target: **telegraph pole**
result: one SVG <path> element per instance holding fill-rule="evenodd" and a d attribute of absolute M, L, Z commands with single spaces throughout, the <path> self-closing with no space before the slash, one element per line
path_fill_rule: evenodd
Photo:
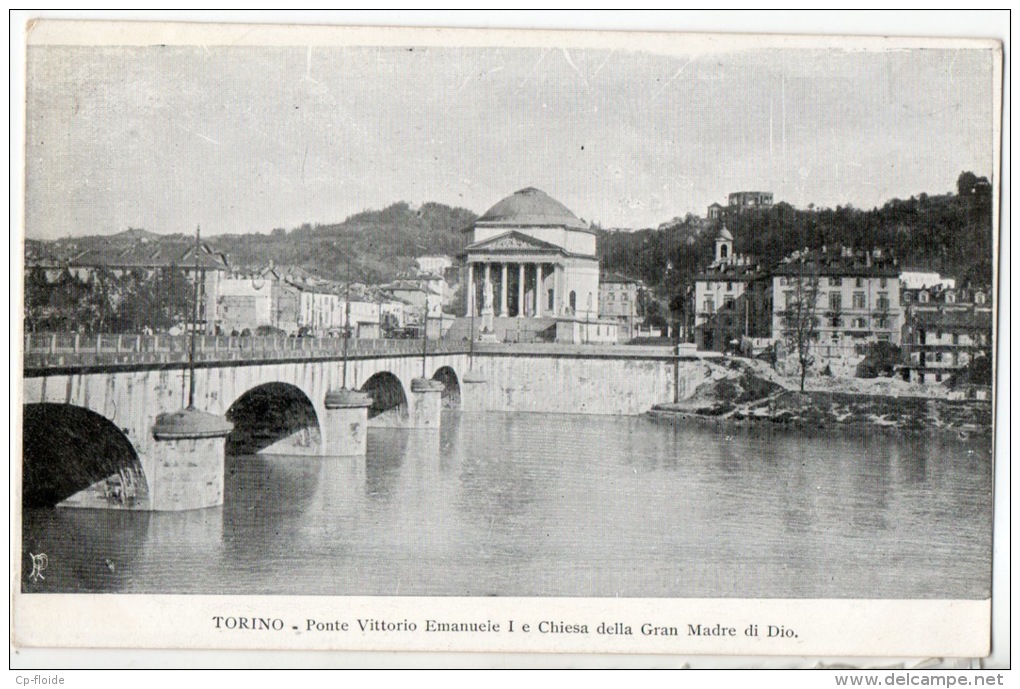
<path fill-rule="evenodd" d="M 199 306 L 199 280 L 200 226 L 196 226 L 194 270 L 194 286 L 191 331 L 189 353 L 189 378 L 188 409 L 194 409 L 195 385 L 195 361 L 196 335 Z"/>
<path fill-rule="evenodd" d="M 343 348 L 342 389 L 346 389 L 347 376 L 349 327 L 351 310 L 350 307 L 350 297 L 351 263 L 350 254 L 348 254 L 347 261 L 347 269 L 345 295 L 345 312 L 343 334 Z"/>
<path fill-rule="evenodd" d="M 428 339 L 427 334 L 427 327 L 429 307 L 429 295 L 427 287 L 425 289 L 424 315 L 423 320 L 423 336 L 422 359 L 422 378 L 427 378 L 426 371 L 427 343 Z"/>

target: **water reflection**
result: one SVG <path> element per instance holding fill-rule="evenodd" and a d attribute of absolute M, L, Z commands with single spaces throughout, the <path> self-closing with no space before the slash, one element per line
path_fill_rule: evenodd
<path fill-rule="evenodd" d="M 34 509 L 25 511 L 22 550 L 22 591 L 32 593 L 49 591 L 104 593 L 121 591 L 128 587 L 147 539 L 153 514 L 149 513 L 85 509 Z M 33 577 L 31 554 L 46 554 L 46 566 Z"/>
<path fill-rule="evenodd" d="M 991 491 L 990 445 L 970 439 L 778 430 L 752 427 L 704 428 L 632 418 L 538 415 L 464 415 L 445 411 L 441 433 L 370 428 L 367 458 L 228 456 L 224 507 L 218 509 L 156 514 L 50 509 L 25 512 L 25 553 L 46 552 L 51 560 L 45 581 L 25 582 L 25 591 L 88 591 L 374 595 L 516 595 L 583 596 L 980 598 L 987 595 L 990 571 Z"/>

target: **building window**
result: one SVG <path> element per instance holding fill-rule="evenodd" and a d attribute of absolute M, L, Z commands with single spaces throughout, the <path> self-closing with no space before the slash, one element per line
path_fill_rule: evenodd
<path fill-rule="evenodd" d="M 704 302 L 704 311 L 707 313 L 713 313 L 715 309 L 714 308 L 714 299 L 711 297 L 707 297 Z"/>
<path fill-rule="evenodd" d="M 608 296 L 608 300 L 611 302 L 615 300 L 615 294 L 613 293 L 609 293 Z"/>
<path fill-rule="evenodd" d="M 729 309 L 733 309 L 735 304 L 735 299 L 731 296 L 726 296 L 724 299 L 724 308 Z"/>
<path fill-rule="evenodd" d="M 853 309 L 865 309 L 865 294 L 862 292 L 855 292 L 853 296 Z"/>
<path fill-rule="evenodd" d="M 954 333 L 952 336 L 952 340 L 954 345 L 959 345 L 960 343 L 960 337 L 958 333 Z"/>
<path fill-rule="evenodd" d="M 788 284 L 787 279 L 786 277 L 781 277 L 780 276 L 779 281 L 780 286 L 785 286 Z"/>
<path fill-rule="evenodd" d="M 864 284 L 863 283 L 863 278 L 859 277 L 858 276 L 855 280 L 855 287 L 858 288 L 863 288 Z"/>
<path fill-rule="evenodd" d="M 889 302 L 888 295 L 884 294 L 878 294 L 878 299 L 877 304 L 878 310 L 883 311 L 887 311 L 889 308 Z"/>
<path fill-rule="evenodd" d="M 831 286 L 841 286 L 842 282 L 841 277 L 833 277 L 829 279 L 829 282 Z"/>
<path fill-rule="evenodd" d="M 837 292 L 833 292 L 829 294 L 830 311 L 839 311 L 841 308 L 841 294 Z"/>
<path fill-rule="evenodd" d="M 727 282 L 726 285 L 726 291 L 731 292 L 733 291 L 733 282 Z"/>
<path fill-rule="evenodd" d="M 548 307 L 547 307 L 550 311 L 555 308 L 554 295 L 554 290 L 549 288 L 547 297 Z"/>
<path fill-rule="evenodd" d="M 834 317 L 830 319 L 830 327 L 835 328 L 842 327 L 842 319 L 838 317 Z"/>
<path fill-rule="evenodd" d="M 883 277 L 880 280 L 880 287 L 884 290 L 887 286 L 887 278 Z"/>
<path fill-rule="evenodd" d="M 891 342 L 891 335 L 887 333 L 881 333 L 877 335 L 877 340 L 883 342 Z"/>

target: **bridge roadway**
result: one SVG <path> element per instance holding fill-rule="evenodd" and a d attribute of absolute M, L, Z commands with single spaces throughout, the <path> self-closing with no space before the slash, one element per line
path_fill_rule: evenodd
<path fill-rule="evenodd" d="M 222 504 L 224 453 L 279 452 L 342 456 L 358 451 L 351 437 L 371 426 L 401 427 L 414 431 L 438 431 L 441 407 L 475 411 L 613 414 L 639 414 L 655 403 L 688 395 L 709 374 L 703 360 L 691 352 L 678 357 L 669 348 L 651 347 L 481 343 L 430 341 L 423 361 L 421 340 L 351 340 L 348 348 L 346 387 L 367 392 L 373 399 L 358 421 L 357 410 L 330 408 L 326 393 L 339 388 L 345 373 L 340 341 L 305 338 L 196 338 L 193 408 L 232 424 L 218 437 L 161 437 L 156 424 L 186 405 L 189 382 L 189 338 L 108 336 L 90 339 L 34 335 L 25 342 L 24 388 L 24 497 L 27 503 L 176 511 Z"/>

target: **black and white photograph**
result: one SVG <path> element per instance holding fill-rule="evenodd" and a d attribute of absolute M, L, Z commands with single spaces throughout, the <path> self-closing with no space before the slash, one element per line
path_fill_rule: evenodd
<path fill-rule="evenodd" d="M 55 644 L 91 645 L 109 620 L 75 618 L 75 606 L 154 597 L 202 607 L 201 625 L 176 632 L 220 638 L 219 646 L 472 650 L 465 639 L 485 637 L 479 649 L 726 653 L 727 635 L 743 653 L 842 653 L 794 617 L 680 616 L 682 601 L 820 605 L 851 615 L 852 601 L 960 610 L 961 649 L 987 655 L 991 598 L 1003 46 L 997 40 L 555 33 L 42 22 L 30 29 L 25 53 L 20 455 L 12 494 L 14 642 L 48 639 L 27 610 L 75 619 L 77 640 Z M 893 653 L 950 654 L 958 642 L 919 638 L 886 646 Z M 905 629 L 954 628 L 944 613 L 886 615 Z M 624 609 L 641 600 L 643 613 L 586 617 L 564 603 L 573 599 Z M 358 600 L 349 617 L 315 614 L 316 601 Z M 882 632 L 859 631 L 859 647 L 881 656 Z M 302 603 L 259 609 L 259 597 Z M 519 616 L 496 614 L 527 598 Z"/>

